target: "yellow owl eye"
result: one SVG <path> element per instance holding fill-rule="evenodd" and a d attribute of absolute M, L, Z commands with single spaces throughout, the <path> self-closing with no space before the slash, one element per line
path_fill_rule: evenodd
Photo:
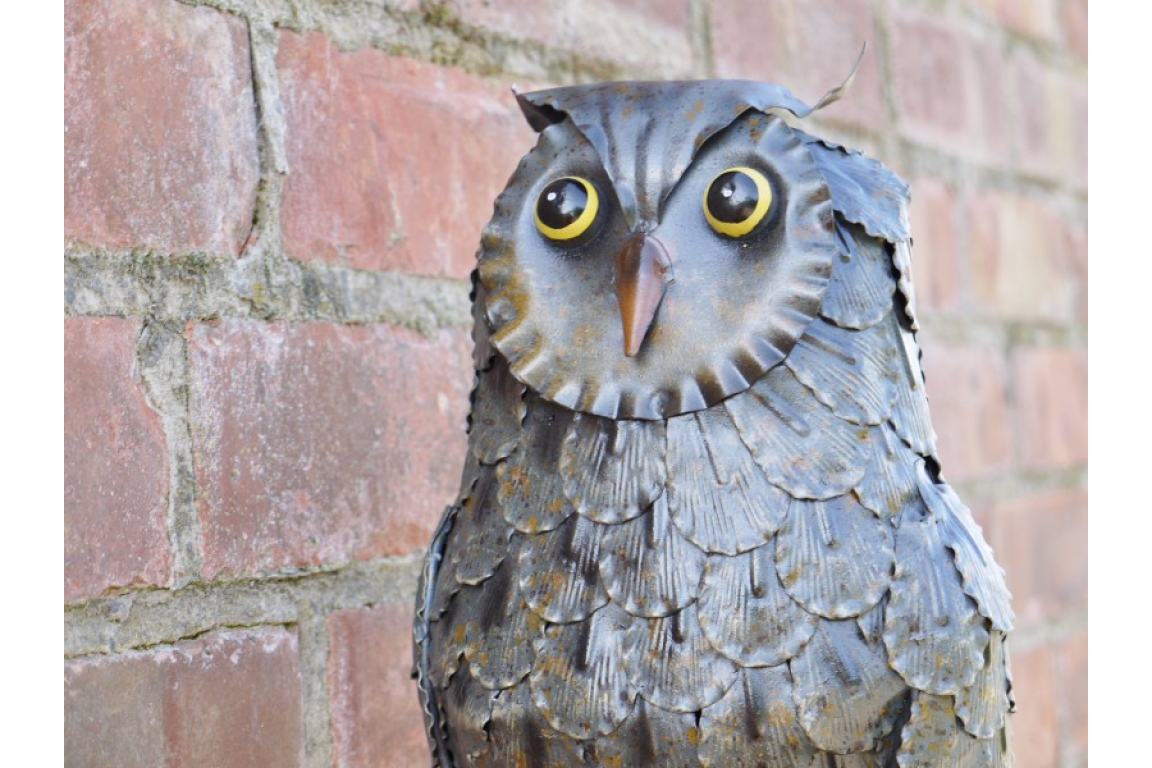
<path fill-rule="evenodd" d="M 596 220 L 599 209 L 599 198 L 595 186 L 589 181 L 579 177 L 572 176 L 561 178 L 551 182 L 542 190 L 536 204 L 535 223 L 540 232 L 553 241 L 571 241 L 585 234 Z"/>
<path fill-rule="evenodd" d="M 715 231 L 728 237 L 737 238 L 747 235 L 760 223 L 771 208 L 773 201 L 772 187 L 767 178 L 757 170 L 747 167 L 734 167 L 723 172 L 713 179 L 704 195 L 703 208 L 706 219 Z"/>

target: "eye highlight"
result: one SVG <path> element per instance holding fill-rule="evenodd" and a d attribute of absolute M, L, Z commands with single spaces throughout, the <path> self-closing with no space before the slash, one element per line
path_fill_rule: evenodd
<path fill-rule="evenodd" d="M 704 215 L 708 222 L 717 233 L 733 238 L 743 237 L 752 231 L 764 218 L 773 205 L 773 194 L 771 184 L 761 172 L 748 167 L 733 167 L 716 176 L 706 190 L 703 200 Z"/>
<path fill-rule="evenodd" d="M 536 204 L 535 221 L 538 230 L 549 239 L 562 242 L 575 240 L 589 231 L 599 212 L 599 196 L 595 187 L 589 180 L 570 175 L 550 182 L 541 192 Z"/>

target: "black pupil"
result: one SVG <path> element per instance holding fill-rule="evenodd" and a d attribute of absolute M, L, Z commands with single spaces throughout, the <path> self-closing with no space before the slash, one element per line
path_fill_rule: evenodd
<path fill-rule="evenodd" d="M 759 190 L 754 180 L 742 171 L 726 171 L 714 180 L 709 190 L 707 201 L 709 211 L 716 220 L 725 223 L 736 224 L 746 221 L 754 212 L 759 201 Z"/>
<path fill-rule="evenodd" d="M 567 178 L 552 182 L 542 191 L 538 201 L 537 214 L 540 221 L 550 229 L 563 229 L 576 221 L 585 210 L 588 203 L 588 194 L 583 185 L 573 179 Z"/>

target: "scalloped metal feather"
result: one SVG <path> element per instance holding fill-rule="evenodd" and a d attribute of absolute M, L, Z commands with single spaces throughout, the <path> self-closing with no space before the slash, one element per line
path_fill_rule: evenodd
<path fill-rule="evenodd" d="M 796 498 L 825 499 L 840 495 L 858 483 L 863 475 L 867 452 L 872 448 L 868 430 L 838 418 L 805 387 L 786 366 L 777 366 L 746 392 L 731 398 L 724 404 L 743 441 L 770 481 Z"/>
<path fill-rule="evenodd" d="M 884 617 L 888 596 L 887 592 L 873 608 L 857 617 L 856 621 L 862 637 L 869 646 L 882 645 L 883 639 L 882 635 L 883 631 Z"/>
<path fill-rule="evenodd" d="M 892 374 L 897 351 L 884 325 L 864 330 L 846 330 L 817 317 L 809 327 L 785 362 L 798 379 L 813 392 L 817 399 L 832 409 L 836 415 L 855 424 L 876 426 L 888 418 L 895 395 Z"/>
<path fill-rule="evenodd" d="M 894 314 L 888 324 L 893 330 L 894 336 L 898 341 L 895 394 L 890 421 L 897 434 L 917 452 L 923 456 L 936 456 L 936 436 L 931 423 L 922 369 L 920 365 L 920 352 L 912 332 L 901 327 Z"/>
<path fill-rule="evenodd" d="M 988 633 L 974 601 L 965 594 L 959 574 L 941 539 L 936 520 L 918 503 L 906 509 L 896 532 L 896 564 L 885 618 L 884 639 L 892 666 L 911 687 L 937 695 L 954 694 L 972 684 L 983 665 Z"/>
<path fill-rule="evenodd" d="M 561 449 L 559 467 L 565 494 L 579 513 L 599 523 L 614 524 L 630 520 L 640 515 L 663 493 L 666 476 L 665 456 L 666 442 L 664 422 L 618 421 L 580 413 L 575 413 Z"/>
<path fill-rule="evenodd" d="M 963 731 L 957 718 L 951 697 L 918 693 L 913 700 L 911 716 L 903 731 L 903 741 L 896 757 L 900 768 L 990 768 L 998 763 L 997 744 L 993 739 L 978 739 Z"/>
<path fill-rule="evenodd" d="M 472 393 L 472 408 L 470 413 L 469 448 L 482 463 L 493 464 L 509 456 L 517 447 L 523 434 L 522 425 L 527 409 L 523 399 L 525 387 L 511 375 L 504 360 L 497 360 L 486 370 L 478 373 L 475 387 Z"/>
<path fill-rule="evenodd" d="M 970 511 L 947 484 L 935 484 L 921 466 L 917 476 L 921 496 L 940 526 L 940 535 L 944 544 L 951 552 L 963 582 L 963 589 L 976 603 L 982 615 L 990 620 L 994 629 L 1008 633 L 1013 627 L 1014 614 L 1010 606 L 1011 596 L 1006 584 L 1004 571 L 995 561 L 991 549 L 984 540 L 980 526 L 976 523 Z"/>
<path fill-rule="evenodd" d="M 963 689 L 955 696 L 956 713 L 962 722 L 966 731 L 978 738 L 992 738 L 1003 728 L 1010 708 L 1006 662 L 1003 645 L 1003 633 L 996 631 L 991 632 L 984 665 L 979 672 L 973 685 Z"/>
<path fill-rule="evenodd" d="M 632 621 L 632 617 L 614 605 L 607 605 L 585 620 L 574 624 L 549 627 L 535 645 L 536 660 L 529 677 L 534 702 L 551 727 L 576 739 L 584 739 L 611 733 L 628 717 L 634 706 L 636 691 L 629 681 L 621 663 L 624 633 Z"/>
<path fill-rule="evenodd" d="M 487 730 L 490 721 L 497 692 L 483 687 L 470 672 L 468 662 L 464 661 L 461 666 L 460 672 L 452 677 L 442 695 L 444 709 L 452 751 L 457 764 L 470 765 L 487 753 L 490 747 Z"/>
<path fill-rule="evenodd" d="M 905 706 L 906 688 L 899 676 L 889 667 L 882 648 L 869 646 L 860 634 L 855 620 L 832 621 L 824 619 L 800 654 L 789 662 L 794 688 L 794 696 L 801 724 L 814 743 L 822 749 L 837 753 L 862 752 L 874 749 L 897 722 Z"/>
<path fill-rule="evenodd" d="M 482 465 L 473 493 L 464 501 L 457 515 L 453 533 L 447 547 L 454 577 L 462 584 L 476 585 L 489 578 L 506 556 L 513 530 L 500 515 L 496 495 L 496 467 Z"/>
<path fill-rule="evenodd" d="M 909 187 L 905 182 L 876 160 L 805 134 L 806 143 L 832 194 L 833 207 L 847 220 L 862 226 L 869 235 L 894 243 L 910 239 L 910 227 L 907 211 L 909 196 Z"/>
<path fill-rule="evenodd" d="M 475 763 L 476 768 L 495 768 L 547 766 L 576 766 L 585 764 L 585 744 L 552 729 L 533 703 L 529 684 L 525 681 L 501 692 L 494 703 L 490 728 L 491 750 Z"/>
<path fill-rule="evenodd" d="M 920 331 L 916 310 L 916 299 L 914 286 L 912 281 L 911 240 L 905 240 L 895 243 L 892 258 L 897 275 L 897 287 L 904 300 L 904 312 L 911 330 Z"/>
<path fill-rule="evenodd" d="M 724 408 L 715 408 L 671 419 L 667 423 L 667 489 L 668 507 L 674 524 L 687 539 L 705 551 L 733 555 L 759 547 L 772 537 L 786 513 L 790 497 L 768 481 L 741 440 L 735 427 Z"/>
<path fill-rule="evenodd" d="M 654 766 L 661 768 L 698 768 L 697 749 L 699 734 L 694 714 L 667 712 L 638 697 L 633 711 L 621 726 L 611 734 L 597 738 L 589 746 L 589 764 L 609 768 L 626 768 Z"/>
<path fill-rule="evenodd" d="M 473 343 L 473 359 L 475 370 L 480 372 L 488 369 L 494 360 L 495 349 L 490 342 L 490 332 L 487 321 L 484 315 L 484 308 L 487 303 L 487 292 L 479 281 L 478 269 L 473 269 L 470 275 L 470 296 L 473 325 L 471 336 Z"/>
<path fill-rule="evenodd" d="M 872 327 L 881 321 L 893 307 L 893 297 L 897 287 L 893 271 L 892 259 L 882 242 L 868 235 L 861 229 L 837 217 L 836 233 L 841 244 L 841 255 L 834 263 L 832 275 L 821 306 L 821 315 L 842 328 L 860 330 Z"/>
<path fill-rule="evenodd" d="M 811 742 L 798 721 L 792 694 L 792 682 L 786 664 L 775 667 L 741 670 L 738 680 L 719 701 L 703 710 L 700 720 L 699 764 L 708 768 L 757 768 L 762 765 L 777 768 L 812 768 L 814 762 L 821 754 Z"/>
<path fill-rule="evenodd" d="M 722 654 L 745 667 L 775 666 L 793 657 L 806 645 L 820 620 L 805 610 L 786 593 L 776 572 L 774 542 L 736 557 L 711 555 L 705 568 L 697 610 L 701 628 L 710 644 Z"/>
<path fill-rule="evenodd" d="M 913 452 L 894 432 L 889 426 L 881 425 L 873 428 L 872 435 L 873 450 L 868 454 L 868 465 L 864 475 L 854 489 L 861 503 L 882 519 L 888 521 L 897 516 L 908 504 L 918 500 L 919 492 L 916 467 L 922 461 L 921 457 Z"/>
<path fill-rule="evenodd" d="M 602 533 L 599 569 L 601 580 L 612 601 L 635 616 L 654 617 L 668 616 L 690 604 L 697 598 L 706 557 L 705 553 L 690 542 L 672 525 L 665 496 L 660 496 L 644 515 L 618 525 L 606 526 Z"/>
<path fill-rule="evenodd" d="M 887 591 L 890 582 L 894 553 L 891 528 L 847 494 L 824 501 L 794 500 L 777 536 L 776 567 L 783 587 L 791 597 L 810 612 L 831 619 L 841 619 L 858 616 L 875 606 Z"/>
<path fill-rule="evenodd" d="M 699 625 L 696 608 L 694 604 L 668 617 L 648 619 L 636 618 L 626 632 L 623 662 L 630 680 L 641 696 L 662 709 L 684 713 L 698 711 L 718 700 L 736 679 L 738 667 L 735 663 L 718 653 L 706 640 Z"/>
<path fill-rule="evenodd" d="M 562 624 L 584 620 L 609 600 L 599 573 L 599 563 L 603 533 L 599 525 L 579 515 L 574 515 L 553 531 L 525 538 L 520 550 L 518 576 L 520 590 L 529 606 L 540 616 L 550 622 Z"/>
<path fill-rule="evenodd" d="M 530 393 L 526 399 L 527 413 L 523 423 L 522 448 L 497 467 L 497 499 L 504 519 L 522 533 L 535 534 L 555 529 L 576 511 L 563 492 L 563 478 L 558 470 L 564 440 L 573 415 L 571 411 L 559 407 Z"/>

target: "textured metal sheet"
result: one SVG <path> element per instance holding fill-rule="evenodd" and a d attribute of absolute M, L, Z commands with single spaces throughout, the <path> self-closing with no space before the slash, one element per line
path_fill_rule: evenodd
<path fill-rule="evenodd" d="M 483 309 L 487 305 L 486 292 L 479 282 L 478 269 L 473 269 L 470 275 L 471 288 L 469 297 L 472 303 L 472 312 L 473 324 L 471 336 L 473 343 L 473 360 L 475 369 L 479 372 L 488 369 L 494 360 L 495 351 L 490 342 L 490 333 Z"/>
<path fill-rule="evenodd" d="M 549 627 L 535 645 L 536 660 L 529 678 L 534 702 L 540 712 L 553 728 L 576 739 L 585 739 L 613 732 L 632 712 L 637 692 L 629 681 L 622 664 L 625 631 L 631 624 L 633 617 L 613 605 L 607 605 L 585 620 L 574 624 Z"/>
<path fill-rule="evenodd" d="M 865 642 L 854 620 L 833 621 L 821 620 L 820 625 L 803 651 L 789 663 L 800 721 L 812 741 L 822 749 L 839 753 L 871 751 L 897 722 L 905 705 L 906 688 L 902 680 L 888 665 L 883 648 L 870 646 Z"/>
<path fill-rule="evenodd" d="M 989 768 L 998 764 L 1002 757 L 993 739 L 977 739 L 961 729 L 950 697 L 918 693 L 912 704 L 911 716 L 903 732 L 903 741 L 897 756 L 899 768 Z"/>
<path fill-rule="evenodd" d="M 699 763 L 707 768 L 756 768 L 761 765 L 776 768 L 812 768 L 813 762 L 820 754 L 800 725 L 795 710 L 790 673 L 785 665 L 775 667 L 742 670 L 737 681 L 718 702 L 703 710 L 700 721 Z"/>
<path fill-rule="evenodd" d="M 525 400 L 528 411 L 523 424 L 522 448 L 497 467 L 497 498 L 503 518 L 520 532 L 533 534 L 554 529 L 576 511 L 563 492 L 563 479 L 559 471 L 560 454 L 573 412 L 558 407 L 530 393 Z"/>
<path fill-rule="evenodd" d="M 527 410 L 523 398 L 526 388 L 512 376 L 503 360 L 498 360 L 485 371 L 479 373 L 472 395 L 472 407 L 469 420 L 470 424 L 469 442 L 470 450 L 484 464 L 494 464 L 510 455 L 517 446 L 523 433 L 522 424 Z"/>
<path fill-rule="evenodd" d="M 770 481 L 798 498 L 826 499 L 842 494 L 858 483 L 863 475 L 867 453 L 871 448 L 869 431 L 837 417 L 824 405 L 784 366 L 779 366 L 760 379 L 750 391 L 728 399 L 724 404 L 746 445 Z"/>
<path fill-rule="evenodd" d="M 903 299 L 904 311 L 911 331 L 920 331 L 916 310 L 916 301 L 914 285 L 912 281 L 911 240 L 905 240 L 895 244 L 893 255 L 893 265 L 897 274 L 897 287 Z"/>
<path fill-rule="evenodd" d="M 435 602 L 435 591 L 443 558 L 443 552 L 447 537 L 454 523 L 457 507 L 453 505 L 447 508 L 435 531 L 427 552 L 418 582 L 416 605 L 413 624 L 413 666 L 412 675 L 415 680 L 426 731 L 432 750 L 433 761 L 442 759 L 447 750 L 444 727 L 445 723 L 442 706 L 430 676 L 430 666 L 431 642 L 429 636 Z"/>
<path fill-rule="evenodd" d="M 891 257 L 883 242 L 869 236 L 859 228 L 838 218 L 836 232 L 842 251 L 834 264 L 832 275 L 821 308 L 821 315 L 843 328 L 860 330 L 872 327 L 881 321 L 893 307 L 896 287 Z"/>
<path fill-rule="evenodd" d="M 552 729 L 533 703 L 529 683 L 525 681 L 501 693 L 494 704 L 490 730 L 491 749 L 485 757 L 476 763 L 477 768 L 547 768 L 586 765 L 585 744 Z"/>
<path fill-rule="evenodd" d="M 620 215 L 608 216 L 593 243 L 571 248 L 560 257 L 555 246 L 544 243 L 534 223 L 532 202 L 551 179 L 577 174 L 608 190 L 612 188 L 594 151 L 568 121 L 545 129 L 536 149 L 520 164 L 485 231 L 479 271 L 489 298 L 487 312 L 493 343 L 508 361 L 515 376 L 544 397 L 568 408 L 612 418 L 658 420 L 708 407 L 748 387 L 786 355 L 817 312 L 840 247 L 834 233 L 833 213 L 824 181 L 799 137 L 777 117 L 753 113 L 725 118 L 733 124 L 699 150 L 691 175 L 668 199 L 664 218 L 642 229 L 681 254 L 697 254 L 698 258 L 672 258 L 672 274 L 649 337 L 638 355 L 627 357 L 616 294 L 615 257 L 633 234 Z M 721 171 L 746 162 L 752 150 L 774 184 L 778 223 L 756 234 L 757 249 L 748 251 L 748 242 L 721 238 L 701 219 L 699 193 Z M 647 153 L 658 154 L 667 136 L 658 132 L 648 137 Z M 643 166 L 655 172 L 660 166 L 650 161 Z"/>
<path fill-rule="evenodd" d="M 855 424 L 876 425 L 888 418 L 894 397 L 892 372 L 897 350 L 883 325 L 859 331 L 844 329 L 818 318 L 809 327 L 785 363 L 798 379 L 808 387 L 820 401 L 831 408 L 836 415 Z"/>
<path fill-rule="evenodd" d="M 952 552 L 956 567 L 962 577 L 964 592 L 974 599 L 982 615 L 990 620 L 994 629 L 1005 633 L 1013 628 L 1014 614 L 1010 605 L 1011 596 L 1006 584 L 1004 571 L 995 561 L 991 549 L 984 540 L 981 529 L 974 520 L 970 511 L 947 484 L 935 484 L 921 466 L 918 475 L 920 493 L 932 514 L 938 522 L 943 543 Z"/>
<path fill-rule="evenodd" d="M 892 580 L 891 595 L 886 611 L 884 638 L 892 667 L 914 688 L 938 695 L 953 694 L 971 685 L 983 663 L 988 633 L 973 601 L 964 593 L 960 577 L 940 537 L 937 522 L 921 504 L 905 509 L 896 533 L 896 565 Z"/>
<path fill-rule="evenodd" d="M 668 712 L 638 698 L 634 710 L 621 727 L 609 735 L 598 738 L 591 744 L 589 764 L 609 768 L 657 767 L 664 768 L 698 768 L 697 747 L 699 735 L 694 714 Z"/>
<path fill-rule="evenodd" d="M 806 611 L 785 592 L 776 571 L 774 541 L 765 546 L 735 557 L 715 555 L 709 557 L 704 573 L 697 609 L 701 629 L 711 645 L 722 654 L 743 666 L 774 666 L 794 657 L 807 642 L 817 627 L 819 619 Z"/>
<path fill-rule="evenodd" d="M 550 622 L 562 624 L 583 620 L 610 600 L 600 577 L 598 564 L 601 553 L 602 527 L 580 515 L 573 515 L 556 530 L 525 538 L 520 550 L 518 576 L 520 590 L 529 606 L 540 616 Z"/>
<path fill-rule="evenodd" d="M 465 658 L 469 661 L 472 674 L 484 686 L 491 689 L 507 688 L 523 679 L 530 671 L 534 659 L 533 644 L 542 635 L 545 624 L 527 605 L 517 586 L 515 576 L 516 553 L 514 546 L 509 557 L 499 567 L 493 577 L 477 587 L 465 587 L 458 597 L 459 602 L 466 598 L 472 605 L 466 627 Z M 480 590 L 478 595 L 471 593 L 475 589 Z"/>
<path fill-rule="evenodd" d="M 666 618 L 644 619 L 636 618 L 625 634 L 624 666 L 632 683 L 643 697 L 660 708 L 678 712 L 695 712 L 717 701 L 736 679 L 738 666 L 717 652 L 703 636 L 694 604 Z"/>
<path fill-rule="evenodd" d="M 861 503 L 883 520 L 890 520 L 901 512 L 907 504 L 920 500 L 916 471 L 917 463 L 922 461 L 921 457 L 913 452 L 886 424 L 872 428 L 873 450 L 869 453 L 867 470 L 855 489 Z"/>
<path fill-rule="evenodd" d="M 488 752 L 490 746 L 487 736 L 487 728 L 492 716 L 493 705 L 498 692 L 484 688 L 470 672 L 468 663 L 464 661 L 458 674 L 453 676 L 442 696 L 446 720 L 449 724 L 451 750 L 456 763 L 468 765 Z"/>
<path fill-rule="evenodd" d="M 924 383 L 924 377 L 920 364 L 920 352 L 911 331 L 900 326 L 894 314 L 889 321 L 890 325 L 898 328 L 901 351 L 897 356 L 895 397 L 890 420 L 895 431 L 918 453 L 924 456 L 934 456 L 936 451 L 936 436 L 931 423 Z"/>
<path fill-rule="evenodd" d="M 955 696 L 956 711 L 966 730 L 972 735 L 979 738 L 992 738 L 1004 726 L 1010 707 L 1002 632 L 991 631 L 984 665 L 979 672 L 973 685 L 963 689 Z"/>
<path fill-rule="evenodd" d="M 832 619 L 842 619 L 860 615 L 874 606 L 888 589 L 894 554 L 891 528 L 849 494 L 823 501 L 794 500 L 777 536 L 776 565 L 781 582 L 788 594 L 810 612 Z"/>
<path fill-rule="evenodd" d="M 496 469 L 489 466 L 482 466 L 474 491 L 463 503 L 457 515 L 452 535 L 447 548 L 455 578 L 462 584 L 476 585 L 490 577 L 496 568 L 505 558 L 513 530 L 500 515 L 496 497 Z"/>
<path fill-rule="evenodd" d="M 834 208 L 848 221 L 861 225 L 869 235 L 894 243 L 908 240 L 911 236 L 907 210 L 909 198 L 909 188 L 906 183 L 876 160 L 854 151 L 805 135 L 809 150 L 824 176 L 832 195 Z"/>
<path fill-rule="evenodd" d="M 887 592 L 874 607 L 856 618 L 857 625 L 864 640 L 870 646 L 875 646 L 883 643 L 883 631 L 884 619 L 888 596 Z"/>
<path fill-rule="evenodd" d="M 673 522 L 686 538 L 705 551 L 734 555 L 763 545 L 777 530 L 786 512 L 790 497 L 782 490 L 770 484 L 742 442 L 727 412 L 722 407 L 670 419 L 667 424 L 668 455 L 667 499 Z"/>
<path fill-rule="evenodd" d="M 577 512 L 597 522 L 609 524 L 621 523 L 639 516 L 663 494 L 666 475 L 665 455 L 666 441 L 664 422 L 618 421 L 580 413 L 574 415 L 561 449 L 559 468 L 563 481 L 563 490 Z"/>
<path fill-rule="evenodd" d="M 647 617 L 669 616 L 696 600 L 706 557 L 705 553 L 690 542 L 672 525 L 665 498 L 661 496 L 644 515 L 622 524 L 604 527 L 599 571 L 604 585 L 612 601 L 633 615 Z"/>

